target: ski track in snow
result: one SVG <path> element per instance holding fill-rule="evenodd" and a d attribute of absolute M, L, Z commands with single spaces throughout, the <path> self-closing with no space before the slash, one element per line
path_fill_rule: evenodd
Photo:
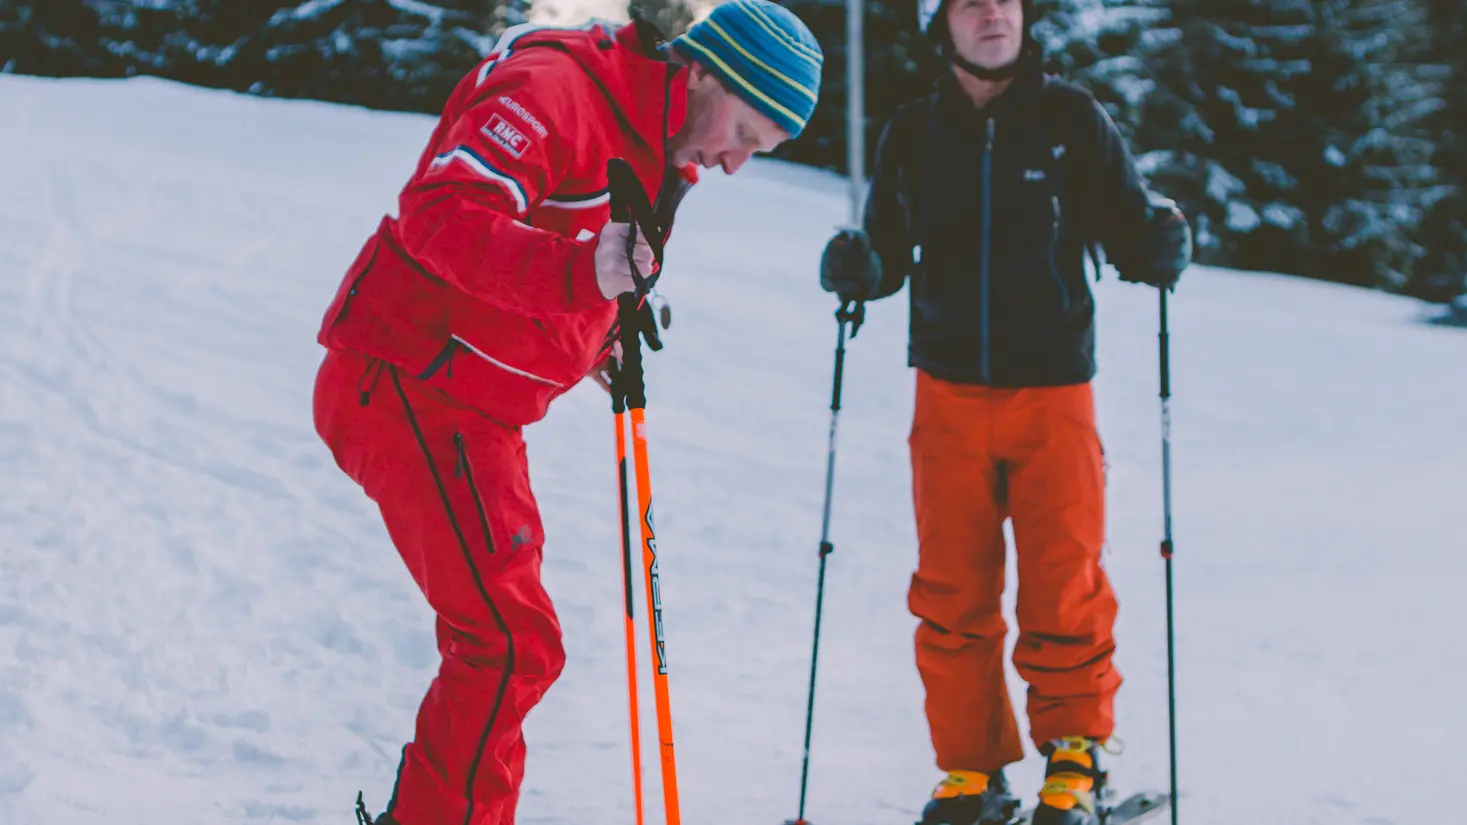
<path fill-rule="evenodd" d="M 432 120 L 310 103 L 261 100 L 158 82 L 55 81 L 4 76 L 0 96 L 10 126 L 0 134 L 0 536 L 0 808 L 14 825 L 346 822 L 359 787 L 379 810 L 437 659 L 430 618 L 369 503 L 332 464 L 310 421 L 318 321 L 344 269 L 408 175 Z M 1458 694 L 1467 669 L 1455 592 L 1466 570 L 1461 520 L 1467 332 L 1422 324 L 1416 303 L 1334 286 L 1195 267 L 1173 301 L 1173 394 L 1180 765 L 1186 823 L 1421 823 L 1455 803 L 1451 765 L 1427 755 L 1467 734 Z M 825 237 L 845 218 L 844 183 L 811 171 L 758 162 L 734 179 L 714 173 L 687 199 L 666 261 L 674 321 L 665 351 L 648 355 L 648 420 L 683 819 L 690 823 L 777 823 L 796 815 L 836 324 L 814 274 Z M 915 557 L 906 448 L 912 376 L 905 366 L 906 295 L 871 307 L 847 361 L 807 816 L 818 825 L 910 823 L 937 778 L 925 730 L 904 595 Z M 519 819 L 528 824 L 632 821 L 612 420 L 604 394 L 588 383 L 526 434 L 548 536 L 545 577 L 565 628 L 569 667 L 526 726 L 531 751 Z M 1126 751 L 1109 762 L 1121 789 L 1166 788 L 1168 763 L 1155 294 L 1110 276 L 1100 285 L 1100 415 L 1110 466 L 1108 567 L 1121 597 L 1119 734 Z M 661 821 L 650 678 L 642 691 L 648 821 Z M 1029 798 L 1043 768 L 1033 749 L 1010 776 Z M 638 661 L 647 666 L 646 628 L 639 623 Z"/>

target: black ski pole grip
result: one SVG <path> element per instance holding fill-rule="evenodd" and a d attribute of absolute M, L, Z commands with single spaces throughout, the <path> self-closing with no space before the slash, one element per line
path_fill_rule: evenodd
<path fill-rule="evenodd" d="M 622 360 L 618 376 L 620 383 L 619 389 L 626 409 L 645 409 L 646 399 L 641 343 L 641 332 L 637 318 L 639 314 L 640 298 L 628 293 L 618 295 L 619 337 L 622 350 Z"/>
<path fill-rule="evenodd" d="M 612 216 L 614 221 L 631 223 L 633 229 L 628 235 L 626 251 L 640 300 L 646 295 L 657 280 L 657 273 L 645 278 L 638 270 L 633 259 L 637 232 L 641 232 L 652 252 L 657 272 L 660 273 L 664 252 L 664 234 L 646 193 L 630 164 L 624 158 L 613 158 L 608 161 L 607 177 Z"/>
<path fill-rule="evenodd" d="M 612 158 L 608 163 L 608 188 L 610 203 L 611 221 L 623 223 L 631 223 L 632 219 L 625 176 L 631 173 L 629 164 L 621 158 Z"/>

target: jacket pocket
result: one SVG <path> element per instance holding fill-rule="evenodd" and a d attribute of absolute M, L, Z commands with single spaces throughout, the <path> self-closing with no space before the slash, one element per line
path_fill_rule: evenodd
<path fill-rule="evenodd" d="M 376 264 L 381 245 L 379 240 L 374 237 L 362 250 L 340 286 L 337 294 L 329 307 L 323 320 L 323 331 L 328 330 L 346 319 L 350 308 L 356 297 L 363 281 L 372 271 Z"/>

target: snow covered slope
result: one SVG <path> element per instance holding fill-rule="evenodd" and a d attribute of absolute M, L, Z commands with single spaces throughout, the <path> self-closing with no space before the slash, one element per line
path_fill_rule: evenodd
<path fill-rule="evenodd" d="M 0 82 L 0 629 L 0 820 L 9 825 L 189 825 L 258 822 L 345 823 L 359 787 L 380 808 L 418 700 L 436 666 L 431 621 L 367 500 L 336 470 L 311 429 L 316 323 L 342 271 L 412 168 L 430 119 L 197 90 L 155 81 L 63 82 L 8 76 Z M 1196 268 L 1174 303 L 1177 582 L 1183 818 L 1188 824 L 1423 823 L 1458 807 L 1458 771 L 1445 744 L 1467 740 L 1460 587 L 1467 570 L 1462 477 L 1467 469 L 1467 332 L 1420 323 L 1415 303 L 1321 284 Z M 822 243 L 846 212 L 840 180 L 763 162 L 732 179 L 714 175 L 687 199 L 664 279 L 675 312 L 666 350 L 648 357 L 649 420 L 684 821 L 701 825 L 775 825 L 796 812 L 835 322 L 814 273 Z M 913 375 L 904 367 L 905 297 L 874 306 L 849 355 L 808 816 L 818 825 L 897 825 L 912 821 L 937 777 L 924 727 L 904 592 L 915 558 L 905 446 Z M 571 664 L 531 721 L 523 823 L 631 823 L 612 421 L 604 394 L 587 384 L 527 435 L 549 537 L 545 577 L 563 618 Z M 1118 709 L 1126 753 L 1110 761 L 1123 787 L 1165 787 L 1167 743 L 1154 292 L 1108 279 L 1101 283 L 1100 415 L 1111 464 L 1110 568 L 1122 599 L 1119 664 L 1127 678 Z M 1041 764 L 1033 754 L 1012 775 L 1031 796 Z M 650 821 L 659 822 L 657 777 L 648 753 Z"/>

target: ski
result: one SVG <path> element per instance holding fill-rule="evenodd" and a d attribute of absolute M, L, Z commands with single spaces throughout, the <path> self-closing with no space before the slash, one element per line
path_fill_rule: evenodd
<path fill-rule="evenodd" d="M 1170 794 L 1154 792 L 1139 792 L 1128 797 L 1113 809 L 1106 821 L 1106 825 L 1115 825 L 1143 821 L 1169 808 L 1171 799 Z"/>
<path fill-rule="evenodd" d="M 1168 793 L 1148 792 L 1138 792 L 1132 794 L 1110 809 L 1108 814 L 1102 818 L 1102 825 L 1127 825 L 1146 821 L 1159 813 L 1168 809 L 1171 797 Z M 1033 808 L 1026 808 L 1019 811 L 1009 825 L 1032 825 Z"/>

